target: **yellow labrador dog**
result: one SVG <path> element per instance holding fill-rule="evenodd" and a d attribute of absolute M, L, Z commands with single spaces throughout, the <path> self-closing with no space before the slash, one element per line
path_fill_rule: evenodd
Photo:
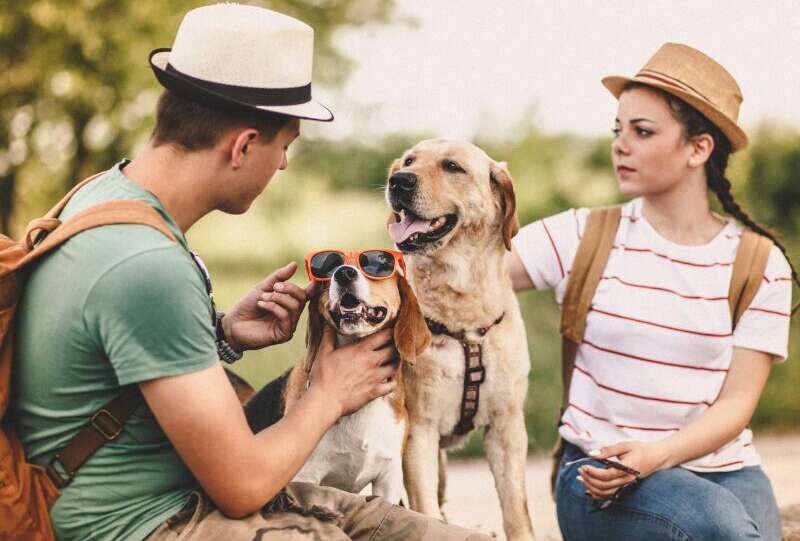
<path fill-rule="evenodd" d="M 500 499 L 505 533 L 509 540 L 526 540 L 534 538 L 526 502 L 525 472 L 527 439 L 523 413 L 528 381 L 529 363 L 525 330 L 511 281 L 503 265 L 504 255 L 519 228 L 512 180 L 504 164 L 493 161 L 482 149 L 465 142 L 438 139 L 421 141 L 391 165 L 385 195 L 393 211 L 388 230 L 398 248 L 406 255 L 409 279 L 433 336 L 432 345 L 419 356 L 418 364 L 405 368 L 406 401 L 411 426 L 403 458 L 405 484 L 411 508 L 441 519 L 439 495 L 444 481 L 445 449 L 462 444 L 472 428 L 484 428 L 484 446 Z"/>

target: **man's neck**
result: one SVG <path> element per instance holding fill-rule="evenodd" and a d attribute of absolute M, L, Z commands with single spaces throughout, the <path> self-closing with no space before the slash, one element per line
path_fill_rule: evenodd
<path fill-rule="evenodd" d="M 216 208 L 212 188 L 216 169 L 210 152 L 182 152 L 168 145 L 162 145 L 155 147 L 148 145 L 137 157 L 123 168 L 124 175 L 139 186 L 155 195 L 180 228 L 184 233 L 198 220 Z"/>

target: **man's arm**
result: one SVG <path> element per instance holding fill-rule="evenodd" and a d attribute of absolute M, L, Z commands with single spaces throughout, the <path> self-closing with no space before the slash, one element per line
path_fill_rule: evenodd
<path fill-rule="evenodd" d="M 391 378 L 395 368 L 389 362 L 397 355 L 390 345 L 392 329 L 384 330 L 357 343 L 334 350 L 333 332 L 327 328 L 311 376 L 313 383 L 305 394 L 280 421 L 255 435 L 250 431 L 243 411 L 220 365 L 190 373 L 157 379 L 140 384 L 144 397 L 165 432 L 182 458 L 214 503 L 229 517 L 242 517 L 258 510 L 289 482 L 305 462 L 323 435 L 340 416 L 356 410 L 369 401 L 392 391 L 397 384 Z"/>

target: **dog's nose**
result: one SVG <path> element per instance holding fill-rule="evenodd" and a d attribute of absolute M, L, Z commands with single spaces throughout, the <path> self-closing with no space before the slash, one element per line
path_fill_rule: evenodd
<path fill-rule="evenodd" d="M 417 182 L 417 177 L 413 173 L 399 172 L 392 175 L 389 180 L 389 186 L 391 191 L 410 192 L 415 189 Z"/>
<path fill-rule="evenodd" d="M 336 270 L 333 276 L 333 278 L 338 284 L 342 285 L 346 285 L 351 283 L 355 281 L 357 277 L 357 271 L 354 267 L 350 266 L 342 266 Z"/>

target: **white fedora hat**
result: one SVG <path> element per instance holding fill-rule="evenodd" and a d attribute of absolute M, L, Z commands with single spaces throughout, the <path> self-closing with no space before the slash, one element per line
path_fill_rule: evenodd
<path fill-rule="evenodd" d="M 182 97 L 214 108 L 250 112 L 263 110 L 299 118 L 323 121 L 333 121 L 333 115 L 329 108 L 311 99 L 311 84 L 313 49 L 313 31 L 310 26 L 292 17 L 259 7 L 228 3 L 202 7 L 189 11 L 183 18 L 171 49 L 156 49 L 151 52 L 149 61 L 157 79 L 164 87 Z"/>

